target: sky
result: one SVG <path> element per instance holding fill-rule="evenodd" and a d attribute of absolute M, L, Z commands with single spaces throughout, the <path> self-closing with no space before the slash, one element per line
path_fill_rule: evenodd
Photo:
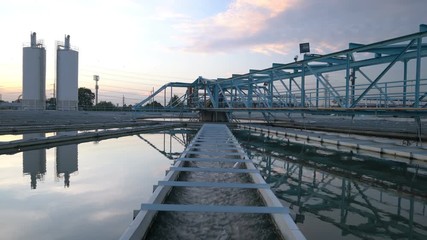
<path fill-rule="evenodd" d="M 311 53 L 324 54 L 346 49 L 349 42 L 370 43 L 417 32 L 420 24 L 427 24 L 427 0 L 421 0 L 234 0 L 39 0 L 1 0 L 0 5 L 0 89 L 1 99 L 7 101 L 16 100 L 22 92 L 22 46 L 30 42 L 30 32 L 37 32 L 37 38 L 44 41 L 47 53 L 46 97 L 53 97 L 55 49 L 56 41 L 64 41 L 64 35 L 71 35 L 71 45 L 79 50 L 79 87 L 85 87 L 95 91 L 94 75 L 100 75 L 99 100 L 122 104 L 124 96 L 125 104 L 134 104 L 144 99 L 150 92 L 169 82 L 192 82 L 199 76 L 212 79 L 228 77 L 235 73 L 246 73 L 251 69 L 269 68 L 273 62 L 288 63 L 299 53 L 299 42 L 310 42 Z"/>

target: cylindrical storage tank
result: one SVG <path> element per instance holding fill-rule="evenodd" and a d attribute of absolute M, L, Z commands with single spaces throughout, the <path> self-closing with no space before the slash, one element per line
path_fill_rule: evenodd
<path fill-rule="evenodd" d="M 46 96 L 45 97 L 46 68 L 46 51 L 42 44 L 35 44 L 35 32 L 31 36 L 32 42 L 30 47 L 23 47 L 23 83 L 22 104 L 22 108 L 28 110 L 45 110 L 45 102 Z"/>
<path fill-rule="evenodd" d="M 78 52 L 69 48 L 62 48 L 58 47 L 57 52 L 57 63 L 56 86 L 56 98 L 57 96 L 56 104 L 57 102 L 56 109 L 59 110 L 78 110 Z"/>

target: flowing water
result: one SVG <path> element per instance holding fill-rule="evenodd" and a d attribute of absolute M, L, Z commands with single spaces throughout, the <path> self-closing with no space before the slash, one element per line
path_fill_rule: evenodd
<path fill-rule="evenodd" d="M 268 214 L 249 214 L 227 213 L 208 213 L 186 212 L 160 212 L 157 217 L 148 235 L 148 239 L 219 239 L 223 240 L 228 239 L 280 239 L 280 238 Z M 219 205 L 254 206 L 264 206 L 260 198 L 255 189 L 213 188 L 175 187 L 171 192 L 165 203 L 170 204 L 186 204 Z M 224 173 L 190 172 L 182 172 L 178 180 L 182 181 L 207 182 L 232 182 L 247 183 L 251 182 L 250 177 L 246 174 Z M 189 162 L 188 167 L 209 167 L 232 168 L 234 163 L 202 162 Z M 198 157 L 208 157 L 199 154 Z"/>

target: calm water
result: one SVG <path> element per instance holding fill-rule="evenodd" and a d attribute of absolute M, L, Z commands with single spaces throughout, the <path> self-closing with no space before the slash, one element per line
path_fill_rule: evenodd
<path fill-rule="evenodd" d="M 172 133 L 144 134 L 105 140 L 22 152 L 11 155 L 0 155 L 0 239 L 118 239 L 132 219 L 132 212 L 151 196 L 153 185 L 162 180 L 174 157 L 183 150 L 192 135 L 179 132 Z M 290 143 L 256 133 L 245 131 L 235 131 L 236 136 L 257 164 L 262 173 L 284 205 L 291 208 L 300 228 L 308 239 L 427 239 L 427 170 L 422 165 L 418 167 L 372 157 L 366 157 Z M 21 136 L 3 136 L 0 141 L 19 139 L 43 137 L 43 133 Z M 68 132 L 58 134 L 76 134 Z"/>
<path fill-rule="evenodd" d="M 168 158 L 185 149 L 183 145 L 187 139 L 185 134 L 176 134 L 172 135 L 160 133 L 158 134 L 144 134 L 94 142 L 90 142 L 37 150 L 22 152 L 11 155 L 0 155 L 0 239 L 118 239 L 132 219 L 132 213 L 134 209 L 138 209 L 141 202 L 148 200 L 152 193 L 153 185 L 163 178 L 172 161 Z M 25 134 L 23 138 L 43 137 L 45 134 Z"/>
<path fill-rule="evenodd" d="M 291 208 L 298 221 L 297 225 L 308 239 L 427 239 L 427 166 L 413 166 L 403 163 L 399 163 L 373 157 L 369 157 L 306 146 L 299 144 L 288 143 L 285 139 L 277 139 L 277 137 L 245 131 L 236 131 L 235 135 L 247 150 L 258 166 L 263 175 L 283 204 Z"/>

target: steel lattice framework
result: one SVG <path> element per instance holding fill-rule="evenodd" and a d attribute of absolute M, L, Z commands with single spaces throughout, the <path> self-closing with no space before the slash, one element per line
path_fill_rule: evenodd
<path fill-rule="evenodd" d="M 427 35 L 427 25 L 420 25 L 420 31 L 416 33 L 365 45 L 361 44 L 350 43 L 348 49 L 326 55 L 312 54 L 305 54 L 303 60 L 283 64 L 274 62 L 270 68 L 259 70 L 250 70 L 245 74 L 233 74 L 231 78 L 206 79 L 200 76 L 192 83 L 185 83 L 175 82 L 166 84 L 156 91 L 146 99 L 134 106 L 137 111 L 163 92 L 166 104 L 166 90 L 170 89 L 171 100 L 173 89 L 181 88 L 185 90 L 164 109 L 175 110 L 201 110 L 225 112 L 230 119 L 235 112 L 261 112 L 266 119 L 279 112 L 337 113 L 352 114 L 384 114 L 404 116 L 422 116 L 427 114 L 427 78 L 426 69 L 422 69 L 422 59 L 427 56 L 427 43 L 423 43 Z"/>

